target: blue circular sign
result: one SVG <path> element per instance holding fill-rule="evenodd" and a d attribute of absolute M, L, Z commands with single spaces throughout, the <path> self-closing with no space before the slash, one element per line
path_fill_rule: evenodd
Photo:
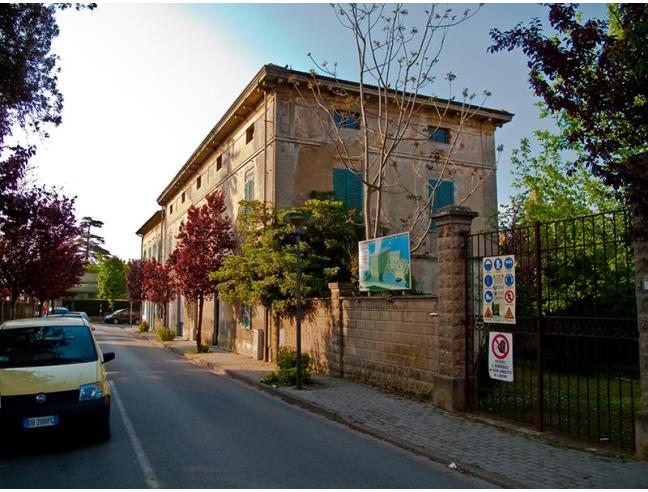
<path fill-rule="evenodd" d="M 506 274 L 504 278 L 504 282 L 506 286 L 511 287 L 514 283 L 514 276 L 511 274 Z"/>
<path fill-rule="evenodd" d="M 491 259 L 488 259 L 484 260 L 484 268 L 486 271 L 490 271 L 492 268 L 492 261 Z"/>
<path fill-rule="evenodd" d="M 485 291 L 484 298 L 486 303 L 491 303 L 493 300 L 493 295 L 492 291 Z"/>
<path fill-rule="evenodd" d="M 496 271 L 500 271 L 502 269 L 503 263 L 502 259 L 500 258 L 496 258 L 494 262 L 494 267 Z"/>
<path fill-rule="evenodd" d="M 487 287 L 491 287 L 493 284 L 493 277 L 490 275 L 486 275 L 484 278 L 484 283 Z"/>
<path fill-rule="evenodd" d="M 504 261 L 504 265 L 507 270 L 511 270 L 513 268 L 514 264 L 513 258 L 511 257 L 507 257 Z"/>

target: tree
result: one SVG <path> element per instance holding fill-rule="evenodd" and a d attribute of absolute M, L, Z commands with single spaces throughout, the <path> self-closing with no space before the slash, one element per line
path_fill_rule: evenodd
<path fill-rule="evenodd" d="M 28 160 L 33 156 L 35 149 L 34 145 L 9 144 L 14 131 L 18 128 L 28 134 L 34 133 L 46 138 L 45 128 L 49 125 L 58 126 L 61 121 L 63 98 L 58 88 L 58 56 L 50 52 L 52 41 L 59 33 L 55 15 L 57 11 L 69 8 L 71 4 L 27 4 L 13 3 L 0 5 L 0 107 L 0 213 L 4 212 L 7 206 L 6 195 L 17 189 L 19 181 L 25 174 Z M 91 3 L 88 8 L 93 9 L 96 5 Z M 77 4 L 75 8 L 83 8 Z"/>
<path fill-rule="evenodd" d="M 295 316 L 296 259 L 294 227 L 284 219 L 287 214 L 293 212 L 309 214 L 313 220 L 305 227 L 301 245 L 303 270 L 302 285 L 305 313 L 311 308 L 313 299 L 328 296 L 328 282 L 349 281 L 353 273 L 354 257 L 357 253 L 357 242 L 362 236 L 362 227 L 356 223 L 356 210 L 348 208 L 341 202 L 322 195 L 310 199 L 301 207 L 275 211 L 267 204 L 256 202 L 241 202 L 242 213 L 237 220 L 237 229 L 240 241 L 237 253 L 227 258 L 220 269 L 211 276 L 217 283 L 219 294 L 226 302 L 248 305 L 261 305 L 272 310 L 275 318 Z"/>
<path fill-rule="evenodd" d="M 154 259 L 147 259 L 142 261 L 143 287 L 145 299 L 158 305 L 162 311 L 162 317 L 165 327 L 168 323 L 167 314 L 167 305 L 175 299 L 176 291 L 176 287 L 175 278 L 173 274 L 173 267 L 170 262 L 161 263 Z"/>
<path fill-rule="evenodd" d="M 524 137 L 520 142 L 520 146 L 513 150 L 511 158 L 513 179 L 513 188 L 518 191 L 511 196 L 511 203 L 502 209 L 501 224 L 504 228 L 533 225 L 536 221 L 548 222 L 595 213 L 617 210 L 622 205 L 615 197 L 612 189 L 593 176 L 590 170 L 584 167 L 572 169 L 568 155 L 582 156 L 585 150 L 579 143 L 569 141 L 567 135 L 569 123 L 564 117 L 558 117 L 556 121 L 560 130 L 556 134 L 546 130 L 536 130 L 534 134 L 540 149 L 539 153 L 533 153 L 530 138 Z M 541 108 L 541 117 L 548 117 L 543 105 L 539 104 Z"/>
<path fill-rule="evenodd" d="M 100 258 L 99 264 L 99 271 L 97 275 L 97 284 L 99 297 L 109 300 L 109 308 L 112 312 L 114 308 L 114 303 L 115 299 L 125 297 L 127 293 L 126 289 L 125 268 L 124 261 L 115 256 L 105 258 Z"/>
<path fill-rule="evenodd" d="M 138 259 L 133 260 L 129 260 L 126 266 L 126 284 L 128 292 L 128 296 L 131 301 L 140 302 L 144 297 L 144 288 L 143 284 L 144 278 L 142 265 L 143 261 Z"/>
<path fill-rule="evenodd" d="M 609 6 L 609 22 L 599 19 L 582 20 L 582 15 L 575 4 L 552 4 L 547 6 L 552 33 L 544 34 L 540 19 L 534 18 L 527 27 L 520 23 L 509 31 L 490 30 L 494 44 L 488 50 L 495 52 L 521 49 L 528 58 L 529 81 L 536 94 L 542 98 L 549 112 L 564 115 L 570 124 L 566 131 L 568 141 L 582 145 L 584 153 L 574 160 L 573 167 L 587 166 L 609 186 L 620 192 L 643 221 L 640 227 L 644 233 L 648 231 L 648 145 L 648 5 L 644 4 L 619 4 Z"/>
<path fill-rule="evenodd" d="M 490 93 L 485 90 L 480 105 L 474 105 L 477 96 L 465 88 L 458 96 L 453 92 L 454 73 L 445 74 L 450 92 L 449 99 L 444 100 L 424 95 L 436 80 L 434 70 L 439 60 L 449 30 L 472 17 L 478 10 L 468 9 L 457 15 L 452 10 L 435 5 L 428 7 L 418 19 L 419 25 L 407 25 L 409 10 L 402 5 L 370 4 L 333 4 L 333 8 L 338 20 L 354 36 L 353 51 L 357 54 L 358 83 L 357 90 L 337 78 L 337 63 L 331 67 L 327 62 L 318 62 L 308 54 L 321 76 L 314 70 L 306 92 L 302 92 L 298 79 L 292 82 L 304 99 L 311 97 L 315 100 L 324 130 L 334 146 L 337 159 L 348 169 L 361 179 L 363 186 L 363 207 L 364 237 L 370 239 L 382 235 L 387 230 L 408 230 L 413 242 L 412 251 L 418 251 L 425 243 L 433 224 L 433 202 L 443 179 L 451 175 L 455 166 L 452 156 L 459 146 L 459 138 L 470 119 L 474 116 Z M 406 198 L 411 212 L 404 217 L 390 218 L 383 208 L 384 197 L 388 194 L 398 194 Z M 445 122 L 452 122 L 453 131 L 446 150 L 424 150 L 430 132 L 440 132 Z M 457 197 L 457 204 L 464 202 L 493 171 L 481 169 L 472 175 L 474 182 L 466 196 Z M 422 111 L 434 111 L 438 120 L 437 128 L 423 128 L 417 118 Z M 418 158 L 405 162 L 397 157 L 401 152 L 416 153 Z M 336 109 L 336 99 L 343 102 L 344 110 Z M 429 179 L 433 174 L 437 180 L 430 190 Z M 350 135 L 348 128 L 354 128 L 354 136 Z"/>
<path fill-rule="evenodd" d="M 177 282 L 179 292 L 192 302 L 196 302 L 198 306 L 198 315 L 196 331 L 197 352 L 202 351 L 201 332 L 204 300 L 213 298 L 217 293 L 216 285 L 210 280 L 210 273 L 219 270 L 225 259 L 231 252 L 234 245 L 234 239 L 231 220 L 227 215 L 223 191 L 216 191 L 206 196 L 206 203 L 199 207 L 191 206 L 187 213 L 187 219 L 181 224 L 177 239 L 178 243 L 172 254 L 172 263 Z"/>
<path fill-rule="evenodd" d="M 80 223 L 80 227 L 82 231 L 82 235 L 78 239 L 79 244 L 84 248 L 84 256 L 86 263 L 98 263 L 100 257 L 110 257 L 110 252 L 103 247 L 105 241 L 103 237 L 92 233 L 92 228 L 99 228 L 103 227 L 104 223 L 91 217 L 86 216 L 81 219 Z"/>
<path fill-rule="evenodd" d="M 74 200 L 61 195 L 55 191 L 35 187 L 12 194 L 4 219 L 1 224 L 0 243 L 0 284 L 11 292 L 13 316 L 15 305 L 20 295 L 34 295 L 42 301 L 55 298 L 77 283 L 82 274 L 83 268 L 74 239 L 79 233 L 74 213 Z"/>

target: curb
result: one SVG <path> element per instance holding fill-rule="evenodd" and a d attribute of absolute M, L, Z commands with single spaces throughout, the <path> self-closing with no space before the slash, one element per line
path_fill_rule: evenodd
<path fill-rule="evenodd" d="M 286 402 L 303 409 L 344 425 L 354 430 L 391 444 L 399 448 L 447 466 L 453 462 L 448 458 L 411 442 L 370 427 L 341 414 L 294 395 L 261 383 L 260 382 L 231 370 L 226 369 L 213 362 L 202 360 L 198 357 L 187 356 L 183 351 L 165 343 L 141 335 L 141 338 L 147 341 L 152 342 L 179 356 L 219 374 L 227 376 L 270 395 L 277 397 Z M 475 465 L 464 465 L 455 463 L 459 472 L 488 482 L 500 488 L 516 489 L 527 488 L 524 484 L 519 483 L 487 471 Z"/>

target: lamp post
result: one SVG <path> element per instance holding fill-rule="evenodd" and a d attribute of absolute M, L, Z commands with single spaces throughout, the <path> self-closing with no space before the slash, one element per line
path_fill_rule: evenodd
<path fill-rule="evenodd" d="M 302 390 L 302 375 L 301 352 L 301 271 L 300 248 L 300 241 L 303 230 L 303 226 L 309 223 L 310 216 L 307 214 L 296 212 L 287 214 L 286 220 L 293 224 L 295 230 L 296 252 L 296 292 L 295 296 L 296 304 L 296 389 Z"/>

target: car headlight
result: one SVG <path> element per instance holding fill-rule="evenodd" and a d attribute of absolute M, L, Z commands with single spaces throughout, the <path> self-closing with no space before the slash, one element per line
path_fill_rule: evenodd
<path fill-rule="evenodd" d="M 103 390 L 101 382 L 92 383 L 80 386 L 79 391 L 79 401 L 84 401 L 89 400 L 98 399 L 103 397 Z"/>

